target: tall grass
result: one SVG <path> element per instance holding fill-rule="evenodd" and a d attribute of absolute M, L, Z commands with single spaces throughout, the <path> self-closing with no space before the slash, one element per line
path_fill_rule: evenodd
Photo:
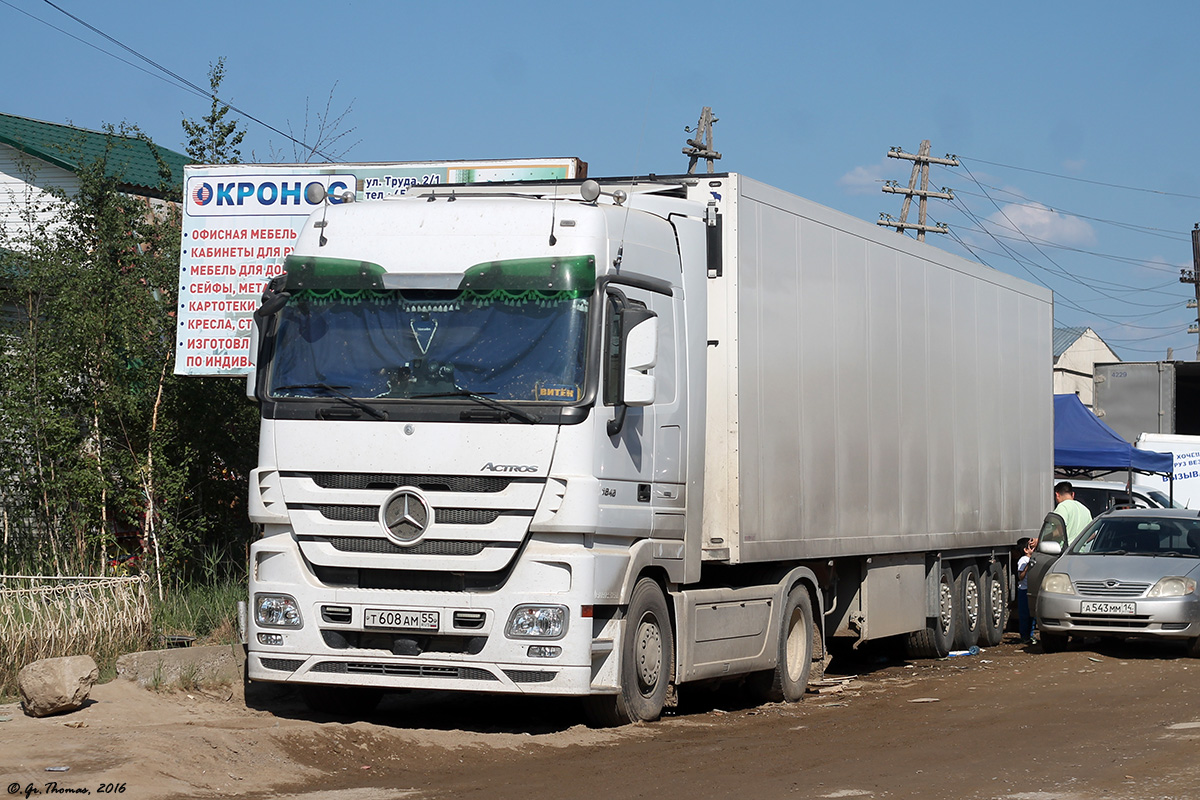
<path fill-rule="evenodd" d="M 226 644 L 239 642 L 237 603 L 246 600 L 247 587 L 245 581 L 229 576 L 217 582 L 187 585 L 168 592 L 161 601 L 152 595 L 151 608 L 154 630 L 160 642 L 170 637 L 194 637 L 197 644 Z"/>

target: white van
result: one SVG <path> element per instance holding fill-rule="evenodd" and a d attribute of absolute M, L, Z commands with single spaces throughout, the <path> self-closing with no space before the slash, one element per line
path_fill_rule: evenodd
<path fill-rule="evenodd" d="M 1143 482 L 1149 479 L 1159 480 L 1157 476 L 1138 475 L 1139 482 L 1132 485 L 1132 492 L 1127 490 L 1126 483 L 1122 481 L 1107 481 L 1072 479 L 1055 479 L 1055 484 L 1063 480 L 1069 480 L 1075 491 L 1075 499 L 1085 505 L 1094 517 L 1114 508 L 1169 508 L 1171 505 L 1164 479 L 1162 488 L 1156 485 L 1148 485 Z M 1176 507 L 1182 507 L 1179 499 L 1177 483 L 1176 490 Z"/>
<path fill-rule="evenodd" d="M 1176 434 L 1141 433 L 1135 443 L 1136 447 L 1147 450 L 1172 453 L 1174 457 L 1174 497 L 1177 505 L 1193 509 L 1200 508 L 1200 436 Z M 1140 476 L 1140 481 L 1148 483 L 1166 494 L 1168 482 L 1166 478 L 1161 476 Z"/>

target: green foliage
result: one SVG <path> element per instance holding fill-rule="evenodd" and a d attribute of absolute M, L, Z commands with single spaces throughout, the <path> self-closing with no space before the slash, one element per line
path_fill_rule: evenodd
<path fill-rule="evenodd" d="M 225 60 L 222 56 L 215 64 L 211 64 L 209 73 L 211 101 L 210 113 L 199 121 L 185 119 L 181 122 L 188 139 L 185 152 L 198 163 L 210 164 L 240 163 L 240 146 L 246 131 L 240 130 L 238 121 L 224 119 L 231 108 L 218 99 L 218 91 L 225 74 Z"/>
<path fill-rule="evenodd" d="M 6 242 L 0 284 L 10 323 L 0 334 L 6 355 L 0 362 L 0 504 L 5 516 L 4 572 L 21 569 L 62 574 L 97 574 L 122 553 L 140 554 L 140 568 L 154 572 L 160 564 L 165 585 L 172 586 L 206 572 L 205 552 L 219 552 L 241 561 L 250 534 L 243 499 L 257 441 L 257 419 L 236 381 L 188 378 L 173 375 L 180 233 L 180 211 L 174 203 L 154 203 L 119 192 L 119 176 L 106 177 L 107 155 L 79 171 L 79 189 L 70 197 L 58 194 L 52 223 L 31 206 L 19 231 Z M 108 129 L 109 135 L 141 135 L 134 129 Z M 164 192 L 171 185 L 169 171 L 163 166 Z"/>
<path fill-rule="evenodd" d="M 247 583 L 244 574 L 240 579 L 229 577 L 213 582 L 196 581 L 168 595 L 161 601 L 151 599 L 153 626 L 156 636 L 195 636 L 198 644 L 227 644 L 238 642 L 237 602 L 246 600 Z"/>

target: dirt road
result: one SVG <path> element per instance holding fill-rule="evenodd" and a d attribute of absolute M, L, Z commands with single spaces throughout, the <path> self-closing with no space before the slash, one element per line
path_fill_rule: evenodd
<path fill-rule="evenodd" d="M 830 667 L 829 678 L 856 676 L 794 705 L 751 706 L 737 688 L 683 691 L 681 707 L 658 723 L 610 730 L 588 729 L 576 704 L 566 701 L 413 694 L 389 697 L 369 720 L 346 724 L 311 714 L 289 696 L 251 697 L 260 708 L 245 708 L 240 687 L 156 694 L 121 680 L 95 688 L 89 706 L 67 716 L 29 719 L 14 705 L 1 707 L 0 790 L 11 795 L 64 792 L 120 795 L 124 798 L 219 797 L 369 800 L 467 798 L 515 800 L 534 798 L 881 798 L 1055 800 L 1181 800 L 1200 796 L 1200 661 L 1186 659 L 1176 647 L 1129 644 L 1091 646 L 1053 655 L 1010 643 L 974 656 L 909 663 L 883 649 L 838 657 Z"/>

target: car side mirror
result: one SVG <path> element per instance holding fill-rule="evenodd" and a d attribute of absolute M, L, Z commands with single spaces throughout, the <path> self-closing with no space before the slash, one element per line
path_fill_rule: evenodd
<path fill-rule="evenodd" d="M 1061 555 L 1063 551 L 1063 545 L 1061 542 L 1052 540 L 1040 540 L 1037 546 L 1037 552 L 1054 556 Z"/>

